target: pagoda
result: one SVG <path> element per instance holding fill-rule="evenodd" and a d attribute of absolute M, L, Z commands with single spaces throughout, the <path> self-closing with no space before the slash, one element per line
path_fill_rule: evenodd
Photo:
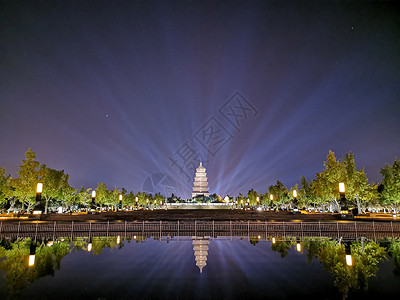
<path fill-rule="evenodd" d="M 193 187 L 192 198 L 193 198 L 197 196 L 204 196 L 209 197 L 208 185 L 206 173 L 206 170 L 203 166 L 201 161 L 200 164 L 196 171 Z"/>
<path fill-rule="evenodd" d="M 208 251 L 209 245 L 209 237 L 192 237 L 193 243 L 193 248 L 196 264 L 200 271 L 201 274 L 203 269 L 206 266 L 207 262 Z"/>

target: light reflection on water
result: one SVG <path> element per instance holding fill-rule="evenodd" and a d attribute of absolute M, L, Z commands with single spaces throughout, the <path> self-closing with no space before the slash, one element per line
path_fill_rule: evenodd
<path fill-rule="evenodd" d="M 311 299 L 339 299 L 348 295 L 350 300 L 361 296 L 365 299 L 381 296 L 392 296 L 400 293 L 400 276 L 395 276 L 394 272 L 399 272 L 399 261 L 395 264 L 393 258 L 386 253 L 390 245 L 395 244 L 397 250 L 400 242 L 380 244 L 369 241 L 353 243 L 354 267 L 347 267 L 344 263 L 345 247 L 336 241 L 326 239 L 310 238 L 301 241 L 301 252 L 296 251 L 296 239 L 279 240 L 274 244 L 269 240 L 260 240 L 256 237 L 238 239 L 193 237 L 156 240 L 151 238 L 144 240 L 140 238 L 125 240 L 121 237 L 119 245 L 116 237 L 98 237 L 92 239 L 93 247 L 92 251 L 88 252 L 88 239 L 82 239 L 71 242 L 56 242 L 50 247 L 40 241 L 36 251 L 36 265 L 30 268 L 26 265 L 31 243 L 29 239 L 10 244 L 3 241 L 0 256 L 4 256 L 1 262 L 0 299 L 15 297 L 26 299 L 54 299 L 57 293 L 57 298 L 70 299 L 247 299 L 291 299 L 301 297 L 307 297 Z M 338 270 L 344 275 L 334 276 Z M 371 279 L 363 273 L 372 273 Z M 400 251 L 392 256 L 400 257 Z M 373 268 L 376 264 L 378 271 Z"/>

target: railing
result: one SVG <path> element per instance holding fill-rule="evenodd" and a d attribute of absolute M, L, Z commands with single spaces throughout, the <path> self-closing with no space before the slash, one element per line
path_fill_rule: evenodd
<path fill-rule="evenodd" d="M 138 236 L 159 238 L 163 237 L 207 236 L 214 237 L 233 237 L 256 236 L 263 240 L 269 237 L 294 237 L 298 238 L 311 237 L 318 237 L 339 238 L 353 240 L 362 237 L 375 240 L 400 237 L 400 223 L 394 222 L 355 222 L 351 223 L 331 222 L 263 222 L 249 221 L 245 222 L 237 221 L 168 221 L 118 222 L 73 222 L 67 223 L 63 222 L 41 223 L 26 223 L 20 222 L 16 223 L 0 222 L 0 238 L 9 238 L 13 239 L 27 237 L 44 238 L 69 237 L 106 236 Z"/>

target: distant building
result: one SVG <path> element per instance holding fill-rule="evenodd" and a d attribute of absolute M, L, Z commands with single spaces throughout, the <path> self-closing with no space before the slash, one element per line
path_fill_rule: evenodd
<path fill-rule="evenodd" d="M 192 197 L 193 198 L 197 196 L 202 196 L 209 197 L 208 185 L 206 173 L 206 169 L 202 166 L 202 162 L 200 162 L 200 164 L 196 171 L 193 188 Z"/>

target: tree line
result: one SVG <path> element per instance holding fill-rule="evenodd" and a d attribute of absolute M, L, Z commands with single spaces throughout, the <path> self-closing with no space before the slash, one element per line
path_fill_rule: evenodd
<path fill-rule="evenodd" d="M 357 208 L 359 212 L 364 212 L 368 210 L 387 210 L 397 212 L 400 207 L 400 162 L 396 158 L 392 165 L 387 164 L 379 171 L 383 177 L 381 183 L 369 183 L 366 175 L 364 169 L 357 170 L 354 159 L 354 154 L 350 152 L 345 155 L 341 160 L 337 159 L 333 151 L 329 151 L 322 171 L 316 174 L 315 178 L 308 180 L 303 174 L 300 179 L 300 185 L 296 184 L 292 187 L 286 187 L 279 179 L 274 185 L 270 185 L 265 193 L 258 193 L 252 189 L 247 193 L 247 199 L 240 193 L 238 203 L 245 199 L 252 205 L 259 203 L 274 208 L 286 208 L 295 204 L 300 208 L 310 209 L 312 208 L 330 211 L 339 211 L 341 194 L 339 190 L 339 183 L 344 183 L 345 189 L 344 195 L 347 202 L 350 207 Z M 296 199 L 293 195 L 293 191 L 296 191 Z"/>
<path fill-rule="evenodd" d="M 383 177 L 380 183 L 369 183 L 364 170 L 357 170 L 353 153 L 348 153 L 340 160 L 336 159 L 334 152 L 329 151 L 323 170 L 316 174 L 315 178 L 307 180 L 305 176 L 301 176 L 300 183 L 292 187 L 286 187 L 279 179 L 274 185 L 270 185 L 265 193 L 259 193 L 252 189 L 248 191 L 247 195 L 240 194 L 229 199 L 238 205 L 260 206 L 285 209 L 294 205 L 306 209 L 312 208 L 334 211 L 340 210 L 339 202 L 340 196 L 338 183 L 343 182 L 346 188 L 345 197 L 349 204 L 361 211 L 386 209 L 396 212 L 400 209 L 400 162 L 396 158 L 392 165 L 387 164 L 380 171 Z M 29 148 L 22 163 L 19 167 L 17 179 L 5 174 L 5 169 L 0 166 L 0 209 L 10 211 L 31 211 L 36 203 L 36 186 L 39 182 L 43 183 L 42 198 L 46 204 L 45 212 L 52 211 L 61 206 L 65 208 L 76 209 L 90 207 L 92 202 L 91 189 L 83 186 L 77 190 L 69 185 L 69 175 L 62 170 L 55 170 L 35 160 L 36 154 Z M 120 195 L 122 195 L 123 206 L 153 206 L 168 202 L 174 202 L 185 201 L 173 195 L 165 199 L 159 192 L 154 195 L 143 192 L 134 193 L 123 188 L 109 189 L 105 183 L 100 182 L 95 189 L 96 193 L 95 202 L 98 207 L 116 208 L 120 203 Z M 214 202 L 221 202 L 226 201 L 214 193 L 207 201 Z M 296 197 L 293 196 L 293 190 L 297 193 Z"/>

